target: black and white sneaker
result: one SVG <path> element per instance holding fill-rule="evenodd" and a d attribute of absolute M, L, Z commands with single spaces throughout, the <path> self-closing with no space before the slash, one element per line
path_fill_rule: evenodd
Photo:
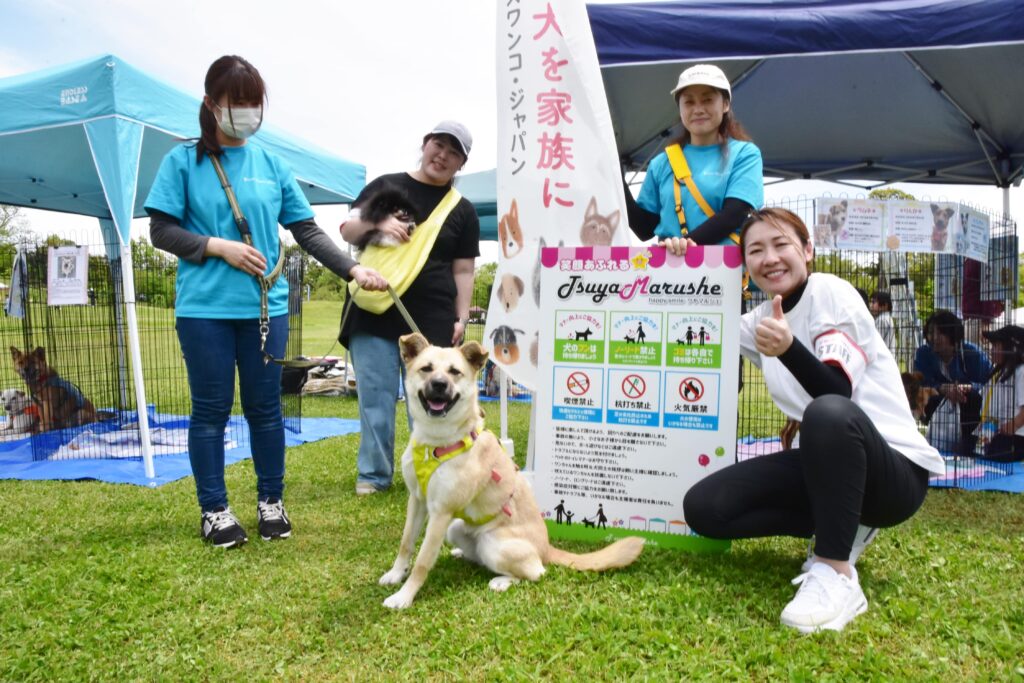
<path fill-rule="evenodd" d="M 240 546 L 248 541 L 248 536 L 228 506 L 223 506 L 210 511 L 203 511 L 201 521 L 201 537 L 216 547 L 227 548 Z"/>
<path fill-rule="evenodd" d="M 265 500 L 260 500 L 257 507 L 258 523 L 258 530 L 263 540 L 269 540 L 289 537 L 292 530 L 291 524 L 281 500 L 277 498 L 272 498 Z"/>

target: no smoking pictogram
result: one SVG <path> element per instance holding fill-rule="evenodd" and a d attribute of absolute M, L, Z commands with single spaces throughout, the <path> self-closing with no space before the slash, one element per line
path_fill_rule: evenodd
<path fill-rule="evenodd" d="M 697 378 L 690 377 L 684 379 L 680 382 L 678 391 L 683 400 L 689 402 L 696 402 L 704 395 L 704 384 Z"/>
<path fill-rule="evenodd" d="M 622 384 L 622 390 L 626 397 L 632 399 L 638 399 L 642 397 L 646 390 L 646 383 L 643 377 L 635 374 L 630 374 L 623 379 Z"/>
<path fill-rule="evenodd" d="M 567 379 L 567 387 L 570 393 L 579 396 L 584 394 L 590 389 L 590 379 L 585 373 L 576 371 L 570 374 Z"/>

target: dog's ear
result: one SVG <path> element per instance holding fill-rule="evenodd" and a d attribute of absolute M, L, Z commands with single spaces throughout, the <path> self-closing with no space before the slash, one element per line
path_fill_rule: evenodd
<path fill-rule="evenodd" d="M 46 353 L 44 348 L 38 345 L 31 353 L 31 355 L 37 358 L 42 362 L 45 362 L 46 357 Z"/>
<path fill-rule="evenodd" d="M 923 382 L 925 378 L 923 374 L 919 371 L 914 371 L 910 373 L 911 377 L 919 382 Z"/>
<path fill-rule="evenodd" d="M 516 287 L 520 296 L 524 293 L 524 285 L 523 280 L 516 276 L 513 276 Z"/>
<path fill-rule="evenodd" d="M 849 207 L 848 206 L 848 201 L 845 199 L 844 198 L 841 202 L 842 206 L 845 208 Z"/>
<path fill-rule="evenodd" d="M 13 360 L 18 360 L 22 356 L 22 352 L 17 348 L 13 346 L 10 346 L 10 352 Z"/>
<path fill-rule="evenodd" d="M 513 198 L 510 208 L 509 214 L 514 220 L 518 220 L 518 209 L 517 202 L 515 198 Z"/>
<path fill-rule="evenodd" d="M 941 210 L 939 206 L 938 205 L 933 203 L 934 204 L 930 204 L 931 212 L 932 210 L 933 215 L 937 215 L 940 211 Z"/>
<path fill-rule="evenodd" d="M 399 343 L 403 362 L 407 365 L 426 348 L 430 345 L 427 339 L 420 333 L 414 333 L 400 337 Z"/>
<path fill-rule="evenodd" d="M 488 357 L 488 353 L 477 341 L 469 341 L 460 346 L 460 351 L 467 361 L 474 369 L 475 371 L 479 371 L 484 365 Z"/>

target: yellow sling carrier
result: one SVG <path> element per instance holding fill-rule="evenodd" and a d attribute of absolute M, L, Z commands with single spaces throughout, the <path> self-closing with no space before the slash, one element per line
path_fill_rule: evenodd
<path fill-rule="evenodd" d="M 684 238 L 689 233 L 682 201 L 681 184 L 686 184 L 691 196 L 708 218 L 714 216 L 715 212 L 703 197 L 693 178 L 682 148 L 680 144 L 674 144 L 665 149 L 669 162 L 673 171 L 674 179 L 673 186 L 674 190 L 675 208 Z M 739 236 L 731 232 L 730 237 L 735 243 L 739 245 Z"/>
<path fill-rule="evenodd" d="M 408 242 L 403 245 L 393 247 L 367 246 L 360 258 L 360 264 L 378 271 L 387 279 L 399 296 L 403 295 L 422 270 L 445 221 L 462 197 L 453 186 L 442 199 L 424 222 L 417 225 Z M 384 313 L 394 302 L 387 291 L 369 291 L 358 288 L 354 281 L 349 283 L 349 292 L 358 307 L 366 311 L 377 314 Z"/>

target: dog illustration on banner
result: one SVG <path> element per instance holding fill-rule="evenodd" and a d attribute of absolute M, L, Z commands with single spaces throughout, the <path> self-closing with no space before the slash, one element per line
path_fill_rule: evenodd
<path fill-rule="evenodd" d="M 482 565 L 497 575 L 488 584 L 493 591 L 504 591 L 521 580 L 538 581 L 549 563 L 580 570 L 599 571 L 628 566 L 641 554 L 644 542 L 640 537 L 623 538 L 598 551 L 579 555 L 551 547 L 547 530 L 529 484 L 492 432 L 485 431 L 478 403 L 476 377 L 489 354 L 474 340 L 455 348 L 434 347 L 419 333 L 400 338 L 401 354 L 406 367 L 406 393 L 413 426 L 410 442 L 400 462 L 409 495 L 407 516 L 397 556 L 390 570 L 379 578 L 380 585 L 403 585 L 382 603 L 388 608 L 399 609 L 410 607 L 437 560 L 445 539 L 453 547 L 452 556 Z M 414 565 L 412 556 L 425 523 L 426 530 Z"/>
<path fill-rule="evenodd" d="M 616 210 L 606 216 L 602 215 L 598 212 L 596 197 L 592 197 L 586 208 L 583 222 L 580 232 L 580 242 L 586 246 L 610 246 L 619 223 L 620 217 L 620 211 Z"/>
<path fill-rule="evenodd" d="M 37 428 L 41 431 L 78 426 L 98 421 L 98 415 L 93 405 L 73 383 L 61 377 L 55 369 L 47 363 L 44 349 L 41 346 L 30 352 L 22 352 L 11 345 L 10 350 L 16 372 L 25 381 L 32 399 L 38 408 L 39 416 Z"/>
<path fill-rule="evenodd" d="M 496 291 L 497 297 L 506 313 L 510 312 L 518 306 L 519 300 L 524 293 L 525 285 L 520 277 L 510 274 L 506 274 L 501 277 L 500 283 Z"/>
<path fill-rule="evenodd" d="M 499 221 L 498 230 L 499 236 L 499 240 L 504 258 L 509 259 L 519 254 L 523 247 L 524 240 L 522 230 L 520 226 L 517 201 L 513 199 L 508 213 L 504 214 Z"/>

